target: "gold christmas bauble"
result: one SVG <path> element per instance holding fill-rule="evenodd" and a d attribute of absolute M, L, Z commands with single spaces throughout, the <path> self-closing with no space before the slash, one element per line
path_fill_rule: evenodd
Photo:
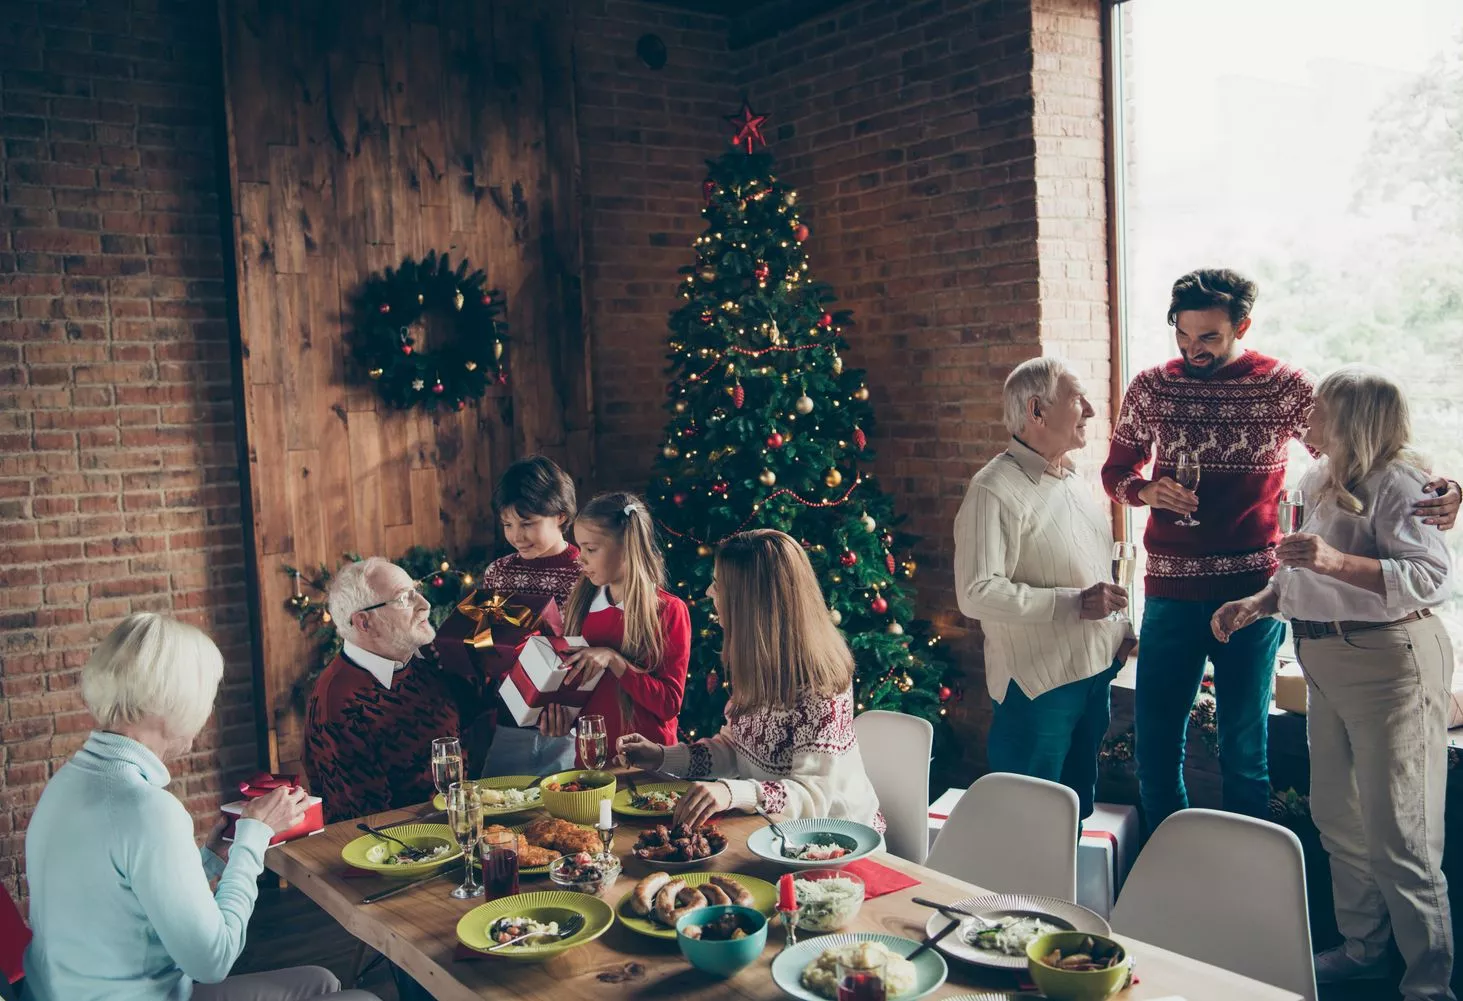
<path fill-rule="evenodd" d="M 902 568 L 905 578 L 913 578 L 917 571 L 917 564 L 912 558 L 903 562 Z"/>
<path fill-rule="evenodd" d="M 493 354 L 495 361 L 500 360 L 503 354 L 504 346 L 502 342 L 496 339 L 493 343 Z"/>
<path fill-rule="evenodd" d="M 860 520 L 864 528 L 868 532 L 874 532 L 877 526 L 875 520 L 869 514 L 864 514 Z"/>
<path fill-rule="evenodd" d="M 775 346 L 781 345 L 782 341 L 782 336 L 775 320 L 770 326 L 768 334 L 770 343 Z"/>
<path fill-rule="evenodd" d="M 454 293 L 454 308 L 459 311 L 463 308 L 465 301 L 463 293 L 459 290 Z"/>
<path fill-rule="evenodd" d="M 903 635 L 904 631 L 903 627 L 897 622 L 890 622 L 886 629 L 886 632 L 891 635 Z"/>
<path fill-rule="evenodd" d="M 673 408 L 676 413 L 684 413 L 688 405 L 685 400 L 678 400 L 674 403 Z"/>
<path fill-rule="evenodd" d="M 475 361 L 470 360 L 465 362 L 465 366 L 466 370 L 470 372 L 475 371 L 478 366 Z"/>
<path fill-rule="evenodd" d="M 699 274 L 702 280 L 710 282 L 715 280 L 717 276 L 717 272 L 713 269 L 707 268 L 701 270 Z"/>
<path fill-rule="evenodd" d="M 679 450 L 673 445 L 665 445 L 662 451 L 664 457 L 668 459 L 675 459 L 680 455 Z"/>
<path fill-rule="evenodd" d="M 795 410 L 799 413 L 805 415 L 811 413 L 814 407 L 813 399 L 805 395 L 801 395 L 795 402 Z"/>
<path fill-rule="evenodd" d="M 699 557 L 704 558 L 711 556 L 713 551 L 711 546 L 703 543 L 703 544 L 698 545 L 696 552 Z"/>
<path fill-rule="evenodd" d="M 842 474 L 836 469 L 830 469 L 825 475 L 824 480 L 825 484 L 830 487 L 836 487 L 840 485 L 843 480 Z"/>
<path fill-rule="evenodd" d="M 771 469 L 764 469 L 759 476 L 759 482 L 766 486 L 773 486 L 776 482 L 776 475 Z"/>
<path fill-rule="evenodd" d="M 852 395 L 855 400 L 864 401 L 868 400 L 869 396 L 869 391 L 867 386 L 860 386 Z"/>
<path fill-rule="evenodd" d="M 835 353 L 833 356 L 832 365 L 832 369 L 835 375 L 843 373 L 843 362 L 840 356 Z"/>
<path fill-rule="evenodd" d="M 424 304 L 424 294 L 419 293 L 417 297 L 417 301 L 419 305 Z"/>
<path fill-rule="evenodd" d="M 840 625 L 842 620 L 842 614 L 836 609 L 830 609 L 830 619 L 835 626 Z"/>
<path fill-rule="evenodd" d="M 384 373 L 384 370 L 380 368 L 370 369 L 368 375 L 373 379 L 380 379 Z"/>

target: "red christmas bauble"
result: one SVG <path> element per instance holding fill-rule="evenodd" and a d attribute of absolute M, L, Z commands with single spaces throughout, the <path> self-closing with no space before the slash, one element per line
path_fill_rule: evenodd
<path fill-rule="evenodd" d="M 481 305 L 486 306 L 491 305 L 492 299 L 491 295 L 485 294 L 480 297 L 480 301 Z"/>
<path fill-rule="evenodd" d="M 403 354 L 407 355 L 411 355 L 413 351 L 412 345 L 408 344 L 403 344 L 401 348 Z"/>
<path fill-rule="evenodd" d="M 938 691 L 938 697 L 941 702 L 946 702 L 952 697 L 953 693 L 951 688 L 941 685 Z"/>
<path fill-rule="evenodd" d="M 442 394 L 445 390 L 445 386 L 439 382 L 433 385 L 433 392 L 437 394 Z"/>
<path fill-rule="evenodd" d="M 678 507 L 683 506 L 687 499 L 687 495 L 682 492 L 678 492 L 672 496 L 673 503 Z"/>
<path fill-rule="evenodd" d="M 709 312 L 704 312 L 699 316 L 700 322 L 704 325 L 708 325 L 712 323 L 714 318 L 713 314 Z"/>
<path fill-rule="evenodd" d="M 840 557 L 840 563 L 845 567 L 851 567 L 855 565 L 858 559 L 857 554 L 852 551 L 845 551 Z"/>
<path fill-rule="evenodd" d="M 888 602 L 881 595 L 878 595 L 871 601 L 870 606 L 871 611 L 876 614 L 884 614 L 888 609 Z"/>
<path fill-rule="evenodd" d="M 712 489 L 713 492 L 719 495 L 726 495 L 729 489 L 729 483 L 724 480 L 718 480 L 713 484 Z"/>
<path fill-rule="evenodd" d="M 793 234 L 798 241 L 805 241 L 809 235 L 809 230 L 807 226 L 803 224 L 799 224 L 794 227 Z"/>
<path fill-rule="evenodd" d="M 852 438 L 855 445 L 859 450 L 863 450 L 867 444 L 867 439 L 864 432 L 861 428 L 855 427 Z"/>
<path fill-rule="evenodd" d="M 707 693 L 711 694 L 715 692 L 720 684 L 719 674 L 714 668 L 707 673 L 705 684 Z"/>
<path fill-rule="evenodd" d="M 765 262 L 759 262 L 754 270 L 755 277 L 760 281 L 765 281 L 770 274 L 770 270 L 768 266 Z"/>
<path fill-rule="evenodd" d="M 888 572 L 892 575 L 895 573 L 895 561 L 892 554 L 886 551 L 885 564 Z"/>
<path fill-rule="evenodd" d="M 378 307 L 378 311 L 382 314 L 389 314 L 391 309 L 390 305 L 387 303 L 383 303 Z"/>
<path fill-rule="evenodd" d="M 458 411 L 462 411 L 465 407 L 465 402 L 461 400 L 458 400 L 455 405 L 455 409 Z"/>
<path fill-rule="evenodd" d="M 818 321 L 818 325 L 826 329 L 833 325 L 833 317 L 831 313 L 824 312 Z"/>
<path fill-rule="evenodd" d="M 739 409 L 742 407 L 745 401 L 745 389 L 738 383 L 733 388 L 732 398 L 735 407 Z"/>
<path fill-rule="evenodd" d="M 704 201 L 709 205 L 713 194 L 716 189 L 716 181 L 707 178 L 703 183 L 702 188 Z"/>
<path fill-rule="evenodd" d="M 784 436 L 780 433 L 775 432 L 767 437 L 766 442 L 767 446 L 774 449 L 780 448 L 784 443 Z"/>

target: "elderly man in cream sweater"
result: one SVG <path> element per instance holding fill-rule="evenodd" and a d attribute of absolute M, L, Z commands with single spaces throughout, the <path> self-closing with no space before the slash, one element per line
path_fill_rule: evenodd
<path fill-rule="evenodd" d="M 1097 773 L 1096 756 L 1110 720 L 1109 684 L 1134 644 L 1131 625 L 1121 613 L 1127 606 L 1127 592 L 1109 581 L 1113 541 L 1110 519 L 1095 490 L 1077 476 L 1066 454 L 1086 445 L 1086 425 L 1094 412 L 1078 379 L 1057 358 L 1041 357 L 1014 368 L 1004 385 L 1004 421 L 1012 436 L 1009 446 L 973 476 L 955 523 L 957 597 L 962 613 L 982 623 L 987 684 L 995 708 L 987 742 L 990 769 L 1025 774 L 1067 784 L 1078 793 L 1083 818 L 1092 812 Z"/>

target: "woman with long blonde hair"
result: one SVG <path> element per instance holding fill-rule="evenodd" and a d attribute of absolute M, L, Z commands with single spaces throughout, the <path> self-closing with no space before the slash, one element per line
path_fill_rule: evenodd
<path fill-rule="evenodd" d="M 1388 937 L 1394 937 L 1407 967 L 1400 988 L 1408 1001 L 1451 1001 L 1452 933 L 1446 882 L 1441 868 L 1447 767 L 1447 732 L 1454 652 L 1444 626 L 1431 610 L 1447 599 L 1451 562 L 1442 532 L 1412 515 L 1431 478 L 1412 448 L 1409 412 L 1400 386 L 1376 370 L 1349 365 L 1325 377 L 1318 387 L 1307 441 L 1322 457 L 1300 484 L 1307 512 L 1300 530 L 1282 539 L 1277 554 L 1285 567 L 1262 592 L 1219 608 L 1211 624 L 1220 641 L 1260 616 L 1279 613 L 1293 620 L 1297 657 L 1307 678 L 1312 815 L 1330 858 L 1337 924 L 1346 942 L 1315 957 L 1318 983 L 1388 976 Z"/>
<path fill-rule="evenodd" d="M 700 779 L 678 803 L 676 821 L 697 824 L 726 809 L 752 810 L 757 807 L 788 817 L 829 817 L 850 819 L 883 828 L 876 794 L 864 770 L 853 724 L 853 655 L 830 618 L 810 562 L 798 543 L 785 533 L 765 528 L 734 535 L 720 546 L 707 595 L 712 598 L 724 635 L 721 660 L 732 689 L 726 724 L 717 736 L 669 748 L 635 735 L 623 736 L 615 746 L 625 764 Z"/>
<path fill-rule="evenodd" d="M 596 496 L 576 517 L 575 532 L 583 574 L 569 594 L 564 615 L 566 635 L 581 635 L 589 645 L 570 652 L 565 658 L 575 669 L 564 679 L 563 688 L 574 687 L 585 677 L 600 676 L 582 714 L 604 716 L 608 747 L 624 734 L 638 733 L 660 743 L 674 744 L 689 662 L 691 624 L 685 602 L 664 590 L 664 563 L 645 501 L 632 493 L 616 492 Z M 571 727 L 567 708 L 551 704 L 540 716 L 540 730 L 546 737 L 562 736 Z"/>

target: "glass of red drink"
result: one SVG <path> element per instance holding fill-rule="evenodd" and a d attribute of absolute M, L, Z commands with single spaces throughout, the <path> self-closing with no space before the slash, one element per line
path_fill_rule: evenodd
<path fill-rule="evenodd" d="M 517 894 L 519 890 L 519 871 L 517 845 L 517 835 L 511 831 L 493 831 L 484 834 L 481 843 L 481 851 L 484 886 L 489 897 L 498 897 Z"/>
<path fill-rule="evenodd" d="M 885 970 L 885 958 L 871 950 L 860 950 L 855 955 L 837 965 L 838 982 L 837 1001 L 886 1001 Z"/>

